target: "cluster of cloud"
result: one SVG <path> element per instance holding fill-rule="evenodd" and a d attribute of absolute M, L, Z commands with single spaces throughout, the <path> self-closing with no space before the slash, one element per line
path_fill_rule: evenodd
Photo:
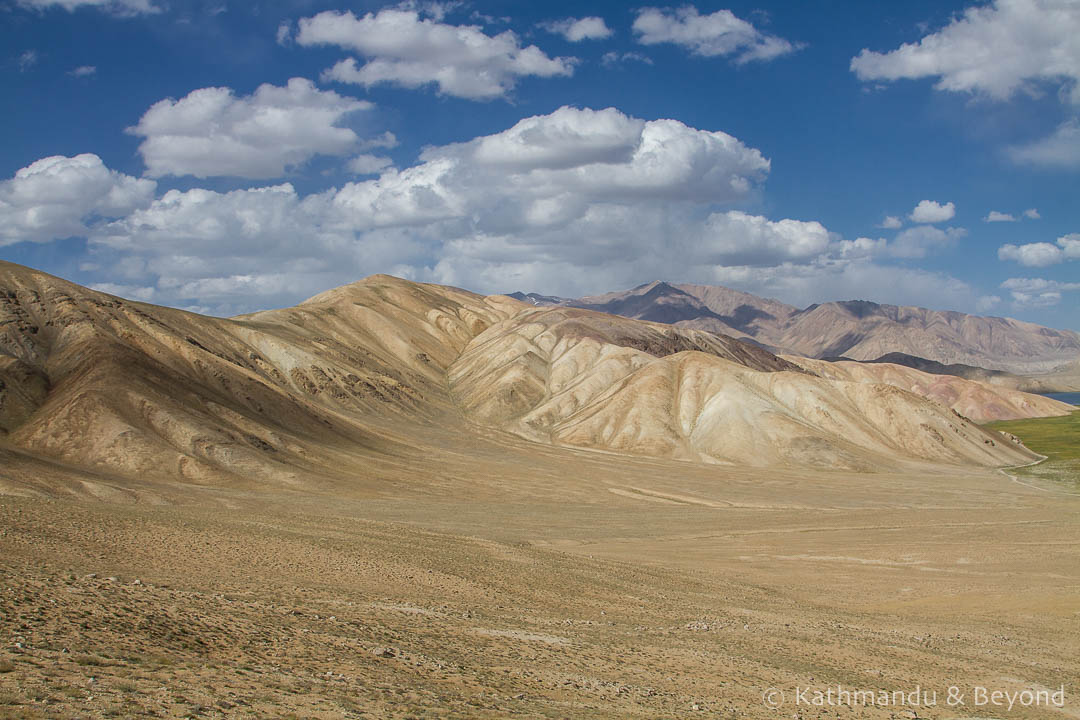
<path fill-rule="evenodd" d="M 1049 307 L 1059 304 L 1062 298 L 1062 292 L 1069 291 L 1080 291 L 1080 282 L 1063 282 L 1038 278 L 1010 278 L 1002 283 L 1001 287 L 1009 291 L 1015 308 L 1032 309 Z"/>
<path fill-rule="evenodd" d="M 892 52 L 880 53 L 864 49 L 850 63 L 851 70 L 863 81 L 938 77 L 937 90 L 983 93 L 997 100 L 1008 99 L 1019 91 L 1036 93 L 1042 83 L 1058 83 L 1071 103 L 1080 104 L 1080 45 L 1075 41 L 1080 35 L 1080 15 L 1073 0 L 995 0 L 988 4 L 969 7 L 941 30 L 923 37 L 918 43 L 907 43 Z"/>
<path fill-rule="evenodd" d="M 955 217 L 955 205 L 951 201 L 944 204 L 929 200 L 921 200 L 908 217 L 915 223 L 930 224 L 946 222 Z"/>
<path fill-rule="evenodd" d="M 1002 245 L 998 251 L 998 259 L 1005 261 L 1013 261 L 1028 267 L 1046 267 L 1067 261 L 1080 259 L 1080 233 L 1071 233 L 1058 238 L 1056 244 L 1045 242 L 1028 243 L 1020 245 L 1010 244 Z"/>
<path fill-rule="evenodd" d="M 940 203 L 932 200 L 921 200 L 906 217 L 911 221 L 920 225 L 931 225 L 946 222 L 953 219 L 956 213 L 956 208 L 953 202 Z M 900 229 L 904 224 L 904 220 L 899 216 L 887 215 L 877 227 L 884 229 Z M 911 230 L 918 230 L 925 235 L 934 228 L 914 228 Z"/>
<path fill-rule="evenodd" d="M 170 190 L 155 198 L 155 182 L 109 171 L 95 155 L 40 160 L 0 185 L 0 219 L 4 242 L 84 234 L 91 250 L 85 268 L 110 267 L 108 291 L 223 315 L 292 302 L 376 270 L 498 293 L 524 287 L 571 295 L 633 285 L 660 276 L 703 282 L 730 282 L 798 297 L 896 287 L 895 303 L 969 292 L 953 279 L 904 268 L 883 268 L 874 261 L 904 252 L 902 244 L 864 238 L 846 241 L 816 221 L 775 220 L 731 208 L 754 201 L 771 167 L 759 151 L 724 133 L 697 129 L 673 120 L 640 120 L 613 109 L 594 110 L 565 107 L 550 114 L 527 118 L 499 133 L 426 150 L 414 166 L 399 170 L 371 159 L 363 170 L 380 171 L 378 177 L 303 196 L 289 183 L 220 192 L 204 189 Z M 392 136 L 368 142 L 392 144 Z"/>
<path fill-rule="evenodd" d="M 540 26 L 549 31 L 562 36 L 570 42 L 580 42 L 587 39 L 606 39 L 614 33 L 607 25 L 603 18 L 595 16 L 581 18 L 570 18 L 544 23 Z"/>
<path fill-rule="evenodd" d="M 967 230 L 961 227 L 940 228 L 935 225 L 955 219 L 956 207 L 953 202 L 940 203 L 932 200 L 922 200 L 905 217 L 916 225 L 900 231 L 891 242 L 881 238 L 875 242 L 867 238 L 860 238 L 856 241 L 861 252 L 873 255 L 906 260 L 921 259 L 954 247 L 958 240 L 968 235 Z M 887 215 L 877 227 L 889 230 L 900 230 L 904 225 L 904 219 L 895 215 Z"/>
<path fill-rule="evenodd" d="M 729 10 L 721 10 L 702 16 L 695 7 L 687 5 L 674 10 L 669 9 L 647 8 L 640 10 L 633 26 L 639 42 L 646 45 L 669 43 L 680 46 L 697 55 L 709 57 L 734 55 L 737 65 L 753 61 L 767 61 L 796 51 L 800 47 L 787 40 L 776 36 L 764 34 L 750 23 L 738 18 Z"/>
<path fill-rule="evenodd" d="M 926 35 L 918 43 L 907 43 L 885 54 L 864 49 L 850 63 L 851 70 L 863 81 L 888 81 L 935 77 L 937 90 L 972 93 L 1000 101 L 1021 93 L 1036 96 L 1047 86 L 1056 86 L 1063 102 L 1075 110 L 1080 104 L 1080 24 L 1075 0 L 994 0 L 988 4 L 969 7 L 940 31 Z M 1032 142 L 1008 148 L 1007 155 L 1016 163 L 1059 168 L 1080 168 L 1080 122 L 1074 117 L 1065 121 L 1051 135 Z"/>
<path fill-rule="evenodd" d="M 1005 213 L 992 209 L 982 221 L 989 223 L 1010 222 L 1017 222 L 1023 219 L 1040 219 L 1041 216 L 1037 209 L 1031 208 L 1018 215 L 1009 213 Z"/>
<path fill-rule="evenodd" d="M 42 242 L 75 236 L 84 236 L 90 233 L 89 223 L 105 218 L 126 216 L 135 210 L 151 204 L 157 185 L 151 180 L 136 178 L 108 169 L 97 155 L 83 154 L 73 157 L 54 156 L 41 159 L 17 171 L 13 178 L 0 182 L 0 246 L 26 241 Z"/>
<path fill-rule="evenodd" d="M 294 41 L 301 46 L 335 46 L 364 56 L 362 63 L 354 57 L 344 58 L 322 73 L 322 80 L 372 87 L 384 83 L 413 88 L 435 85 L 440 94 L 475 100 L 488 100 L 507 96 L 523 77 L 564 77 L 572 75 L 579 60 L 573 57 L 551 57 L 534 45 L 524 46 L 517 35 L 509 30 L 490 36 L 480 26 L 443 23 L 448 7 L 419 7 L 414 2 L 357 16 L 350 12 L 327 11 L 299 20 L 295 34 L 291 23 L 284 23 L 278 28 L 277 41 L 284 46 Z M 645 45 L 667 43 L 678 45 L 696 55 L 709 57 L 733 55 L 736 63 L 771 60 L 795 51 L 801 47 L 777 36 L 767 35 L 725 9 L 703 16 L 692 5 L 673 10 L 646 8 L 639 11 L 632 27 L 638 42 Z M 607 39 L 615 33 L 602 17 L 591 16 L 548 21 L 539 26 L 572 42 Z M 600 60 L 606 68 L 627 61 L 652 62 L 641 53 L 609 51 Z"/>
<path fill-rule="evenodd" d="M 514 88 L 518 79 L 529 76 L 548 77 L 572 75 L 574 66 L 573 58 L 551 58 L 534 45 L 523 46 L 515 33 L 508 30 L 493 36 L 487 34 L 478 26 L 456 26 L 423 17 L 416 10 L 384 9 L 358 18 L 351 12 L 326 11 L 299 21 L 295 41 L 302 46 L 330 45 L 357 52 L 369 59 L 361 66 L 354 57 L 342 60 L 323 73 L 323 80 L 371 86 L 386 82 L 414 89 L 434 83 L 442 94 L 478 100 L 502 97 Z"/>
<path fill-rule="evenodd" d="M 316 155 L 343 156 L 355 150 L 361 139 L 353 130 L 338 125 L 351 113 L 373 107 L 371 103 L 320 90 L 309 80 L 294 77 L 283 88 L 264 83 L 251 96 L 237 97 L 230 88 L 216 87 L 197 89 L 179 100 L 165 99 L 150 107 L 129 133 L 145 138 L 138 148 L 151 177 L 192 175 L 196 177 L 231 176 L 260 179 L 281 177 L 288 168 L 306 162 Z"/>

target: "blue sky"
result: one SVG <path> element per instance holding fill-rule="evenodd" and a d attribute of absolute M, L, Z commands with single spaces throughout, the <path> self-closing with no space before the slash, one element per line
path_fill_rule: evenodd
<path fill-rule="evenodd" d="M 728 285 L 798 304 L 855 298 L 1007 316 L 1080 330 L 1080 4 L 1074 0 L 997 0 L 993 2 L 628 4 L 613 2 L 330 3 L 301 0 L 259 3 L 128 0 L 0 0 L 0 69 L 7 97 L 0 165 L 0 257 L 128 297 L 224 315 L 294 303 L 320 291 L 379 271 L 490 292 L 521 290 L 566 295 L 598 293 L 659 279 Z"/>

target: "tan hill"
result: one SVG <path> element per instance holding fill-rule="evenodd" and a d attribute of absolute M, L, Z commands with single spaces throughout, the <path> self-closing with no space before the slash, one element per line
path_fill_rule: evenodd
<path fill-rule="evenodd" d="M 211 318 L 111 297 L 6 262 L 0 266 L 0 383 L 0 425 L 4 450 L 23 458 L 32 467 L 51 462 L 55 473 L 71 467 L 92 472 L 80 491 L 113 495 L 116 477 L 139 483 L 164 480 L 231 486 L 266 484 L 300 488 L 338 477 L 365 458 L 390 456 L 411 446 L 418 425 L 443 422 L 454 406 L 445 389 L 444 370 L 472 335 L 519 308 L 515 302 L 380 276 L 318 296 L 298 307 L 233 319 Z M 22 483 L 34 485 L 35 472 L 25 472 Z"/>
<path fill-rule="evenodd" d="M 769 328 L 798 310 L 794 307 L 720 286 L 674 285 L 662 282 L 652 282 L 624 292 L 617 292 L 571 300 L 532 295 L 533 301 L 542 304 L 560 304 L 589 309 L 639 319 L 685 326 L 745 338 L 752 338 L 764 328 Z"/>
<path fill-rule="evenodd" d="M 535 296 L 540 304 L 555 303 L 733 335 L 759 344 L 772 350 L 816 358 L 840 357 L 868 361 L 899 353 L 947 365 L 963 365 L 1033 377 L 1032 390 L 1071 390 L 1070 375 L 1066 370 L 1073 363 L 1080 363 L 1080 335 L 1007 318 L 985 317 L 915 307 L 884 305 L 865 301 L 829 302 L 802 309 L 724 287 L 654 282 L 626 291 L 571 300 Z"/>
<path fill-rule="evenodd" d="M 939 403 L 976 422 L 982 423 L 1009 418 L 1047 416 L 1063 414 L 1061 404 L 1049 398 L 989 383 L 970 380 L 950 375 L 925 373 L 902 365 L 886 363 L 863 363 L 852 361 L 829 362 L 791 356 L 787 358 L 812 373 L 841 381 L 892 385 Z"/>
<path fill-rule="evenodd" d="M 900 458 L 992 465 L 1000 450 L 999 438 L 923 399 L 924 393 L 896 392 L 895 383 L 882 382 L 868 386 L 861 380 L 799 373 L 795 357 L 788 364 L 763 350 L 699 331 L 668 328 L 664 340 L 661 325 L 630 324 L 609 316 L 557 307 L 532 309 L 492 326 L 473 340 L 449 371 L 450 385 L 465 412 L 482 424 L 499 426 L 529 438 L 548 442 L 683 459 L 749 465 L 789 464 L 852 469 L 886 465 Z M 1051 400 L 1033 398 L 1031 403 L 1012 407 L 1017 416 L 1064 413 L 1069 409 Z"/>
<path fill-rule="evenodd" d="M 1026 393 L 1080 392 L 1080 358 L 1073 364 L 1060 367 L 1049 373 L 1026 375 L 1017 375 L 1012 373 L 962 364 L 946 364 L 902 353 L 894 352 L 869 361 L 860 361 L 867 363 L 885 363 L 904 366 L 930 374 L 955 376 L 968 380 L 972 380 L 998 387 L 1022 391 Z M 830 360 L 850 360 L 842 358 L 824 358 Z"/>
<path fill-rule="evenodd" d="M 315 296 L 298 306 L 229 319 L 212 318 L 115 298 L 6 262 L 0 266 L 0 447 L 5 460 L 0 489 L 18 491 L 51 490 L 46 477 L 62 476 L 68 492 L 163 501 L 189 484 L 234 488 L 271 487 L 300 491 L 378 476 L 403 458 L 423 455 L 429 442 L 468 443 L 471 435 L 506 431 L 529 440 L 645 455 L 738 464 L 881 468 L 913 461 L 994 466 L 1026 462 L 1033 456 L 938 405 L 889 385 L 811 374 L 785 359 L 729 337 L 569 308 L 529 306 L 504 296 L 485 297 L 462 290 L 377 276 Z M 1014 406 L 1015 416 L 1068 411 L 1066 406 Z"/>
<path fill-rule="evenodd" d="M 860 301 L 829 303 L 810 307 L 792 316 L 785 325 L 769 338 L 773 343 L 802 355 L 817 357 L 842 355 L 857 360 L 872 360 L 891 352 L 900 352 L 948 364 L 964 364 L 1019 373 L 1044 373 L 1075 359 L 1080 353 L 1080 333 L 1055 330 L 1009 318 L 981 317 L 955 312 L 929 310 L 924 308 L 884 305 Z"/>

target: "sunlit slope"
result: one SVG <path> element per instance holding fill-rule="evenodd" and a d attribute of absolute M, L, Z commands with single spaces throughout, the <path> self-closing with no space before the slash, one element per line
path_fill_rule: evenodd
<path fill-rule="evenodd" d="M 392 452 L 409 438 L 385 428 L 440 421 L 451 405 L 445 390 L 444 368 L 470 334 L 506 314 L 512 300 L 488 301 L 477 295 L 378 277 L 325 294 L 300 307 L 237 319 L 217 319 L 119 299 L 5 262 L 0 268 L 0 382 L 0 428 L 11 449 L 132 478 L 160 478 L 210 484 L 276 483 L 293 486 L 342 471 L 342 456 Z"/>
<path fill-rule="evenodd" d="M 1039 377 L 1053 389 L 1073 387 L 1080 348 L 1080 334 L 1008 318 L 979 316 L 907 306 L 884 305 L 867 301 L 826 302 L 801 309 L 724 287 L 653 282 L 625 291 L 576 299 L 552 299 L 558 303 L 747 338 L 770 349 L 815 358 L 845 357 L 868 362 L 895 352 L 945 364 L 960 364 Z"/>
<path fill-rule="evenodd" d="M 552 423 L 585 406 L 627 376 L 661 357 L 693 349 L 767 372 L 799 368 L 759 348 L 725 336 L 628 319 L 576 308 L 530 309 L 492 327 L 476 337 L 449 370 L 449 383 L 462 409 L 480 422 L 498 424 L 513 420 L 517 430 L 540 438 Z"/>
<path fill-rule="evenodd" d="M 1025 460 L 1031 455 L 935 403 L 886 383 L 869 384 L 816 376 L 755 347 L 710 334 L 631 321 L 590 312 L 553 308 L 529 310 L 478 334 L 449 372 L 450 385 L 460 406 L 478 423 L 499 426 L 533 440 L 672 458 L 763 466 L 778 464 L 867 469 L 907 460 L 996 465 Z"/>
<path fill-rule="evenodd" d="M 938 402 L 979 423 L 1005 419 L 1017 419 L 1068 414 L 1072 410 L 1070 406 L 1043 396 L 1017 391 L 1000 385 L 963 379 L 955 376 L 925 373 L 905 366 L 887 363 L 829 362 L 791 356 L 787 359 L 820 376 L 838 380 L 862 383 L 886 383 Z"/>
<path fill-rule="evenodd" d="M 811 363 L 798 364 L 727 336 L 565 307 L 538 308 L 511 299 L 377 275 L 317 296 L 297 306 L 223 320 L 117 298 L 6 262 L 0 265 L 0 446 L 4 463 L 0 488 L 161 499 L 161 487 L 176 491 L 191 483 L 226 488 L 279 488 L 297 492 L 371 479 L 388 462 L 396 474 L 442 452 L 458 453 L 481 437 L 514 443 L 531 442 L 707 462 L 871 469 L 912 461 L 991 465 L 1024 463 L 1032 456 L 919 395 L 942 400 L 917 382 L 831 374 Z M 995 397 L 971 390 L 960 412 L 971 417 L 1001 416 Z M 1052 413 L 1056 410 L 1016 395 L 1009 412 Z"/>

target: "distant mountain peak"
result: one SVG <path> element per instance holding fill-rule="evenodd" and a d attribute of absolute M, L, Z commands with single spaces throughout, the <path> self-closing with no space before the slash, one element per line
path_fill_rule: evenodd
<path fill-rule="evenodd" d="M 680 284 L 655 279 L 625 291 L 568 299 L 528 294 L 534 304 L 559 304 L 590 309 L 617 315 L 721 333 L 751 341 L 770 350 L 820 358 L 841 355 L 866 362 L 890 353 L 900 353 L 947 365 L 967 365 L 1022 374 L 1045 372 L 1080 359 L 1080 333 L 1061 331 L 1004 318 L 975 316 L 953 311 L 938 311 L 910 306 L 898 306 L 857 299 L 816 303 L 802 309 L 723 286 Z M 546 298 L 546 303 L 537 303 L 537 298 Z"/>

